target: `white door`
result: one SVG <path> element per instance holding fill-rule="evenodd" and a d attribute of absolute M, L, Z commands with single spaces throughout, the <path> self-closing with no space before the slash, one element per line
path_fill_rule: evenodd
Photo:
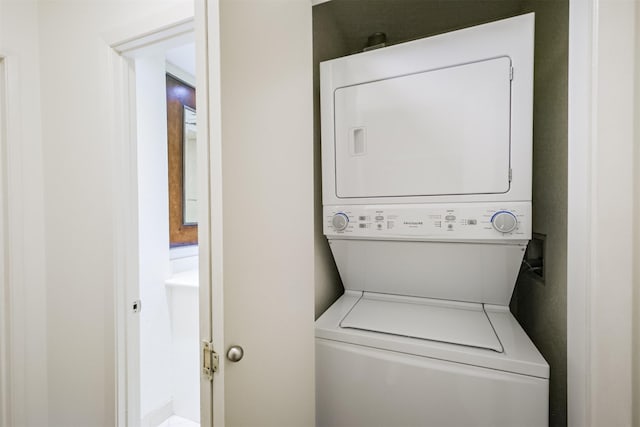
<path fill-rule="evenodd" d="M 314 362 L 313 185 L 312 73 L 311 3 L 307 0 L 250 0 L 244 1 L 210 0 L 207 4 L 208 36 L 210 133 L 211 258 L 214 349 L 220 354 L 220 367 L 213 380 L 213 426 L 314 426 Z M 225 355 L 233 345 L 245 351 L 241 360 L 232 363 Z"/>
<path fill-rule="evenodd" d="M 207 142 L 199 145 L 199 186 L 202 199 L 200 217 L 210 219 L 199 223 L 200 277 L 200 335 L 202 341 L 211 341 L 221 360 L 212 381 L 201 374 L 201 426 L 314 426 L 314 366 L 313 167 L 311 3 L 306 0 L 242 1 L 195 0 L 196 54 L 199 116 L 209 120 L 198 120 L 198 137 Z M 145 41 L 143 29 L 155 40 L 167 32 L 179 33 L 189 27 L 185 9 L 127 28 L 113 36 L 114 61 L 120 71 L 116 73 L 116 87 L 129 94 L 131 73 L 122 55 Z M 127 390 L 122 378 L 132 365 L 119 357 L 119 425 L 136 425 L 138 418 L 126 415 L 124 396 L 137 390 Z M 134 226 L 130 213 L 118 213 L 123 235 Z M 225 356 L 234 345 L 245 352 L 240 360 L 232 362 Z M 132 155 L 124 136 L 117 145 L 123 160 Z M 124 237 L 119 250 L 123 260 L 130 251 Z M 124 96 L 121 106 L 125 111 L 130 104 Z M 127 327 L 135 326 L 136 320 L 130 316 Z M 121 133 L 129 133 L 125 119 Z M 127 196 L 122 194 L 122 206 L 127 206 Z M 125 173 L 130 165 L 124 164 L 119 166 Z M 133 297 L 121 294 L 125 302 Z"/>

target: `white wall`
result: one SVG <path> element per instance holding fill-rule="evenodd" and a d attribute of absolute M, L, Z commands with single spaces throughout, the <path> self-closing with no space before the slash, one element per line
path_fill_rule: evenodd
<path fill-rule="evenodd" d="M 172 401 L 173 413 L 196 422 L 200 422 L 200 407 L 199 390 L 200 376 L 199 363 L 200 357 L 198 324 L 199 320 L 198 299 L 198 278 L 197 269 L 178 276 L 180 280 L 175 280 L 175 285 L 168 287 L 171 316 L 172 349 L 171 353 L 172 361 L 171 373 Z"/>
<path fill-rule="evenodd" d="M 591 313 L 591 383 L 592 397 L 597 403 L 590 408 L 592 425 L 631 425 L 631 353 L 632 311 L 632 233 L 624 227 L 614 227 L 610 225 L 628 223 L 632 217 L 633 125 L 633 105 L 634 67 L 634 2 L 611 0 L 599 1 L 597 21 L 597 51 L 594 95 L 596 100 L 594 115 L 597 124 L 594 134 L 593 168 L 592 173 L 594 202 L 592 216 L 594 226 L 593 241 L 593 276 L 595 286 L 590 291 L 594 302 Z"/>
<path fill-rule="evenodd" d="M 138 180 L 139 276 L 140 296 L 143 308 L 140 314 L 140 411 L 142 419 L 171 402 L 171 327 L 169 315 L 169 306 L 165 281 L 170 276 L 169 248 L 168 179 L 165 59 L 163 54 L 135 59 L 136 77 L 137 141 Z"/>
<path fill-rule="evenodd" d="M 12 414 L 2 413 L 0 424 L 8 414 L 11 420 L 7 425 L 18 426 L 36 426 L 45 425 L 47 421 L 47 324 L 45 304 L 48 292 L 56 291 L 54 283 L 49 290 L 45 286 L 45 251 L 42 160 L 40 104 L 40 79 L 38 49 L 38 27 L 37 2 L 33 0 L 14 1 L 10 0 L 0 0 L 0 57 L 4 57 L 3 64 L 8 84 L 5 100 L 8 104 L 6 125 L 6 170 L 2 172 L 8 183 L 8 194 L 2 195 L 7 206 L 8 222 L 7 235 L 2 237 L 10 244 L 3 276 L 8 279 L 8 305 L 0 308 L 5 316 L 8 308 L 11 333 L 8 339 L 9 343 L 10 373 L 9 395 L 13 404 Z M 0 331 L 0 339 L 5 338 L 4 331 Z M 57 247 L 64 246 L 64 240 Z"/>
<path fill-rule="evenodd" d="M 46 308 L 48 358 L 49 426 L 115 426 L 116 406 L 115 309 L 114 305 L 115 283 L 113 190 L 111 170 L 112 146 L 114 142 L 109 50 L 102 36 L 106 32 L 155 14 L 173 5 L 192 7 L 190 0 L 109 0 L 81 2 L 69 0 L 39 2 L 39 33 L 41 61 L 45 199 L 45 213 L 48 291 Z"/>

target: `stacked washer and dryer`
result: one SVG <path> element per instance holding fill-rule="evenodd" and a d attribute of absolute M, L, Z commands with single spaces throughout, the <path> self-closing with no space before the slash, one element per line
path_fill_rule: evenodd
<path fill-rule="evenodd" d="M 324 230 L 346 291 L 316 322 L 317 426 L 545 426 L 548 422 L 548 365 L 508 309 L 509 303 L 531 232 L 532 132 L 534 15 L 529 14 L 320 63 L 321 95 Z"/>

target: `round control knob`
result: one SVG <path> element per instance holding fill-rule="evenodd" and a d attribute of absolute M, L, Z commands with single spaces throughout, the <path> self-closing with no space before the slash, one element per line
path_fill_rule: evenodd
<path fill-rule="evenodd" d="M 349 221 L 348 217 L 346 214 L 342 213 L 338 213 L 333 216 L 332 221 L 332 225 L 336 231 L 342 231 L 346 229 L 348 225 Z"/>
<path fill-rule="evenodd" d="M 517 220 L 515 216 L 511 212 L 505 211 L 500 211 L 495 213 L 491 219 L 492 224 L 494 229 L 502 233 L 509 233 L 515 230 L 517 226 Z"/>

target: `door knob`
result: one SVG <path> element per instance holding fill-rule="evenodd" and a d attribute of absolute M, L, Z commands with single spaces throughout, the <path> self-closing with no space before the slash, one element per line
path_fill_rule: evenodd
<path fill-rule="evenodd" d="M 241 346 L 232 346 L 228 349 L 227 354 L 228 361 L 229 360 L 233 362 L 237 362 L 240 361 L 243 357 L 244 352 Z"/>

